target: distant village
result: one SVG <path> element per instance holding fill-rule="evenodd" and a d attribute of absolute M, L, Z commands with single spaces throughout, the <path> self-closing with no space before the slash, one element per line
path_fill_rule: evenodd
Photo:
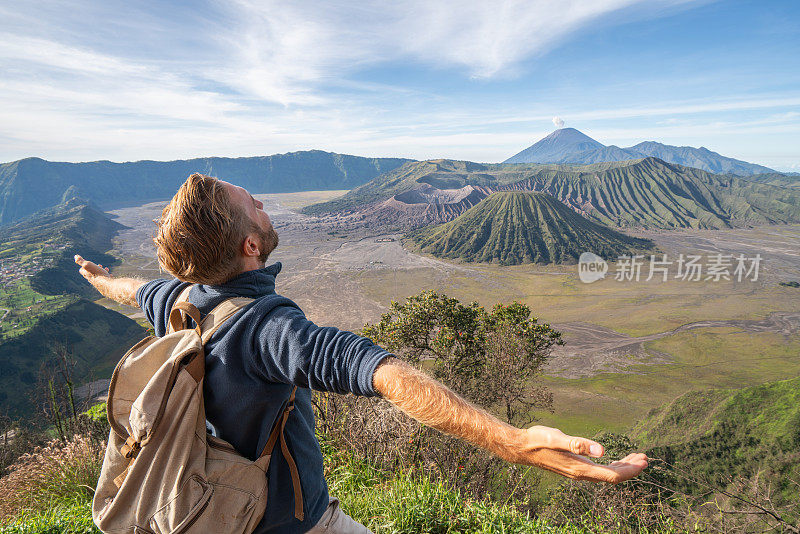
<path fill-rule="evenodd" d="M 17 257 L 13 257 L 0 260 L 0 287 L 5 290 L 8 285 L 26 277 L 32 276 L 41 270 L 51 266 L 56 258 L 56 252 L 65 250 L 70 244 L 61 244 L 57 245 L 51 245 L 42 251 L 40 255 L 29 261 L 22 261 Z"/>

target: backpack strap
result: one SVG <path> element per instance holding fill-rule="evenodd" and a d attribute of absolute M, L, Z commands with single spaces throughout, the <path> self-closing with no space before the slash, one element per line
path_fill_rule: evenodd
<path fill-rule="evenodd" d="M 172 333 L 187 327 L 185 318 L 178 313 L 173 323 L 173 311 L 182 303 L 188 303 L 188 296 L 194 284 L 189 284 L 181 291 L 172 306 L 169 316 L 167 334 Z M 192 317 L 196 324 L 200 324 L 194 316 Z M 196 314 L 200 317 L 199 310 Z"/>
<path fill-rule="evenodd" d="M 276 443 L 280 438 L 281 451 L 289 467 L 293 483 L 295 508 L 294 515 L 299 520 L 303 520 L 304 516 L 303 507 L 303 498 L 299 475 L 296 464 L 292 457 L 285 439 L 284 429 L 290 413 L 294 408 L 294 403 L 297 386 L 295 386 L 292 391 L 287 405 L 270 435 L 266 444 L 259 457 L 263 457 L 271 454 Z"/>
<path fill-rule="evenodd" d="M 242 297 L 234 297 L 223 302 L 216 306 L 203 320 L 201 324 L 202 335 L 201 335 L 204 346 L 224 322 L 248 304 L 254 300 L 252 298 Z"/>

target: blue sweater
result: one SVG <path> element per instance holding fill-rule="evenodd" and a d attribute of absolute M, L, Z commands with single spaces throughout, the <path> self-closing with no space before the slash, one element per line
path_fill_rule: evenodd
<path fill-rule="evenodd" d="M 322 453 L 314 432 L 315 424 L 310 389 L 375 397 L 372 380 L 375 369 L 382 359 L 390 354 L 367 339 L 332 327 L 319 327 L 308 319 L 294 302 L 275 293 L 275 278 L 282 268 L 279 262 L 264 268 L 246 272 L 221 285 L 195 285 L 187 298 L 205 315 L 221 302 L 236 295 L 256 299 L 221 327 L 206 344 L 206 370 L 204 394 L 207 421 L 212 433 L 229 442 L 243 455 L 254 461 L 266 443 L 269 432 L 290 395 L 293 386 L 298 386 L 295 407 L 286 424 L 285 433 L 288 445 L 298 467 L 304 501 L 304 518 L 302 522 L 295 518 L 291 475 L 283 454 L 273 454 L 268 470 L 268 501 L 265 514 L 256 533 L 289 534 L 305 532 L 318 522 L 328 505 L 328 492 L 323 473 Z M 169 312 L 176 298 L 188 284 L 176 280 L 156 279 L 138 289 L 136 299 L 158 336 L 163 336 L 167 329 Z"/>

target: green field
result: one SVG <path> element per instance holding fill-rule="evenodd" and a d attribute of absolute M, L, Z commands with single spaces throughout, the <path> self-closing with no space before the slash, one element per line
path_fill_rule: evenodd
<path fill-rule="evenodd" d="M 77 297 L 61 295 L 44 295 L 31 288 L 29 279 L 21 279 L 0 290 L 0 316 L 4 317 L 0 323 L 0 341 L 21 335 L 29 331 L 39 319 L 52 315 L 62 309 L 71 302 L 75 301 Z"/>
<path fill-rule="evenodd" d="M 561 379 L 548 377 L 547 382 L 555 396 L 555 414 L 540 413 L 542 422 L 559 427 L 566 431 L 591 435 L 602 430 L 624 431 L 650 410 L 669 402 L 686 392 L 712 388 L 734 388 L 758 385 L 767 382 L 800 376 L 800 335 L 786 339 L 776 333 L 741 333 L 732 328 L 707 328 L 673 335 L 647 344 L 647 348 L 661 351 L 674 358 L 674 363 L 659 365 L 633 365 L 628 374 L 610 373 L 584 379 Z"/>

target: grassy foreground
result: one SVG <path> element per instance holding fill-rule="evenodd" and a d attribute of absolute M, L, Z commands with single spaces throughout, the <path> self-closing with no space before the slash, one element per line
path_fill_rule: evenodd
<path fill-rule="evenodd" d="M 510 504 L 468 500 L 441 482 L 436 482 L 424 475 L 400 471 L 389 474 L 375 469 L 350 453 L 335 448 L 323 437 L 322 442 L 325 459 L 325 468 L 331 494 L 339 498 L 343 509 L 351 516 L 377 533 L 530 533 L 605 533 L 620 532 L 619 525 L 597 522 L 596 517 L 589 514 L 567 521 L 552 522 L 544 518 L 534 518 L 517 510 Z M 0 480 L 0 534 L 84 534 L 101 532 L 91 523 L 91 489 L 99 471 L 102 450 L 80 438 L 65 446 L 50 446 L 24 459 L 18 477 L 11 476 Z M 661 529 L 633 529 L 633 532 L 678 532 L 666 521 Z"/>

